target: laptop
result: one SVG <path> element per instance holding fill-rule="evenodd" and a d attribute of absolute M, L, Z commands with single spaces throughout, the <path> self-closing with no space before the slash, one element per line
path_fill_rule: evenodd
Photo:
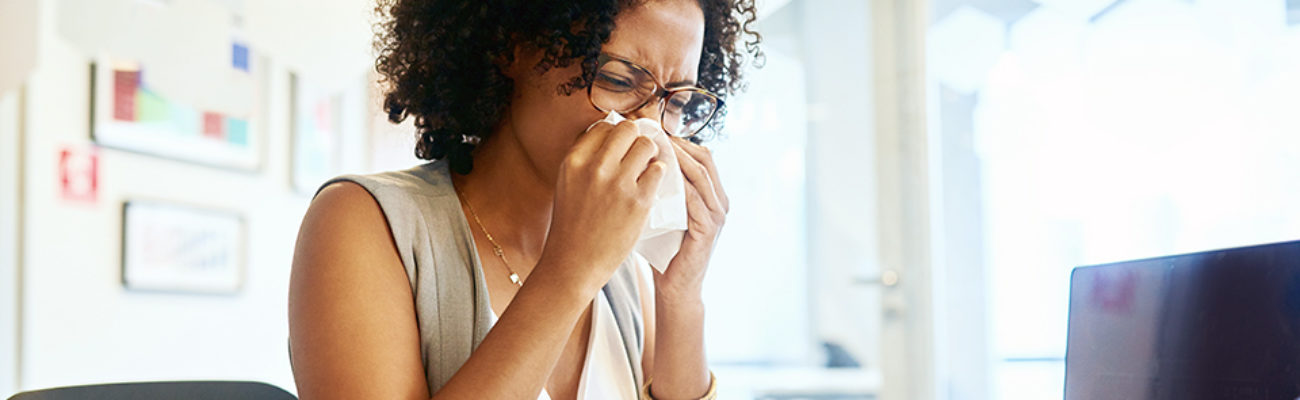
<path fill-rule="evenodd" d="M 1071 280 L 1065 390 L 1066 400 L 1103 399 L 1173 399 L 1300 400 L 1300 241 L 1296 241 L 1075 268 Z"/>

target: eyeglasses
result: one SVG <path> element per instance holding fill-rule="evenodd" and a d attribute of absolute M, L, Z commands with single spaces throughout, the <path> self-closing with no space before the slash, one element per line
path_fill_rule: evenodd
<path fill-rule="evenodd" d="M 626 115 L 641 109 L 653 101 L 659 106 L 661 127 L 670 135 L 683 138 L 694 138 L 710 127 L 710 123 L 724 103 L 718 96 L 705 89 L 694 86 L 682 86 L 669 89 L 662 86 L 649 70 L 628 60 L 602 53 L 598 57 L 598 68 L 593 82 L 588 88 L 588 97 L 593 107 L 602 112 L 614 111 Z"/>

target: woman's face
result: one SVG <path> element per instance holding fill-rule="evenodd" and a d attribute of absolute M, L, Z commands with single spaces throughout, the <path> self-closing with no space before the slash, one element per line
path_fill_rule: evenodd
<path fill-rule="evenodd" d="M 567 96 L 558 93 L 556 88 L 581 72 L 579 67 L 575 66 L 553 69 L 540 76 L 528 68 L 515 75 L 515 90 L 509 112 L 509 125 L 532 166 L 540 176 L 553 184 L 558 174 L 559 165 L 578 136 L 590 125 L 605 116 L 589 103 L 586 89 L 575 90 Z M 663 84 L 696 84 L 704 32 L 704 15 L 696 0 L 652 0 L 620 12 L 609 40 L 602 48 L 603 52 L 624 58 L 645 67 Z M 630 118 L 659 118 L 658 103 L 652 102 L 631 115 L 625 115 Z M 518 65 L 535 66 L 536 59 L 520 58 Z"/>

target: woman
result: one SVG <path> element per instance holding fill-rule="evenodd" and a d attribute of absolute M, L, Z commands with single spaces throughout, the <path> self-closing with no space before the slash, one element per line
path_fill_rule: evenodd
<path fill-rule="evenodd" d="M 714 243 L 724 222 L 729 203 L 708 150 L 697 143 L 720 127 L 724 95 L 738 91 L 745 52 L 758 57 L 753 0 L 456 1 L 385 0 L 376 8 L 384 19 L 376 44 L 380 54 L 377 67 L 387 82 L 385 108 L 394 123 L 413 116 L 418 131 L 417 156 L 436 161 L 405 171 L 337 178 L 321 188 L 305 216 L 295 252 L 290 291 L 290 337 L 295 378 L 301 398 L 393 399 L 462 398 L 693 398 L 709 397 L 716 384 L 704 358 L 701 286 Z M 689 228 L 665 272 L 650 271 L 644 259 L 632 253 L 661 179 L 668 172 L 684 176 Z M 680 171 L 667 171 L 654 142 L 639 135 L 634 123 L 597 123 L 609 112 L 655 120 L 669 134 Z"/>

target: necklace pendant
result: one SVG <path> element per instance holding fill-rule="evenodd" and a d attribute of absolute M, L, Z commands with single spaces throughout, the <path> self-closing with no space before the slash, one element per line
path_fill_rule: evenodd
<path fill-rule="evenodd" d="M 522 286 L 519 276 L 515 273 L 511 273 L 509 277 L 512 283 L 513 283 L 519 286 Z"/>

